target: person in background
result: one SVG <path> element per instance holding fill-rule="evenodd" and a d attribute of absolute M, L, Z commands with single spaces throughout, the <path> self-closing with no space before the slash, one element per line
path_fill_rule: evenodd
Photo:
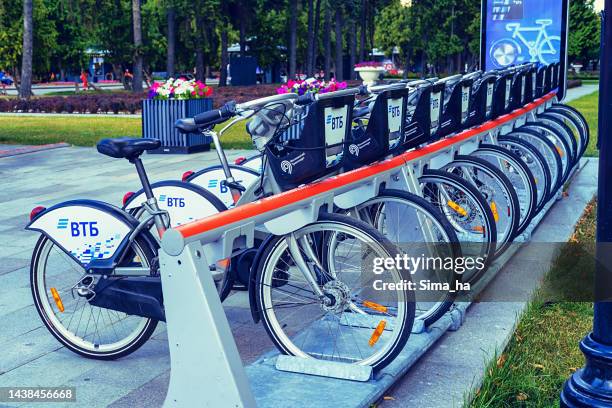
<path fill-rule="evenodd" d="M 86 70 L 82 70 L 82 72 L 80 76 L 81 82 L 82 82 L 83 90 L 87 90 L 89 86 L 88 79 L 88 74 Z"/>

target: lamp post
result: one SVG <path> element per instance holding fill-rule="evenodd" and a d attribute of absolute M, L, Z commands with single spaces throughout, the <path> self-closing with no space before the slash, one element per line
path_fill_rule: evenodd
<path fill-rule="evenodd" d="M 605 0 L 605 9 L 603 13 L 602 36 L 600 63 L 599 137 L 600 156 L 599 161 L 598 191 L 596 268 L 595 277 L 596 297 L 594 307 L 593 331 L 581 341 L 580 347 L 585 357 L 585 366 L 573 374 L 565 384 L 561 394 L 560 407 L 612 407 L 612 301 L 604 302 L 603 299 L 611 299 L 603 292 L 612 290 L 610 286 L 612 270 L 607 266 L 612 264 L 612 252 L 609 248 L 612 241 L 612 180 L 610 176 L 612 172 L 612 123 L 601 118 L 609 118 L 612 114 L 612 0 Z"/>

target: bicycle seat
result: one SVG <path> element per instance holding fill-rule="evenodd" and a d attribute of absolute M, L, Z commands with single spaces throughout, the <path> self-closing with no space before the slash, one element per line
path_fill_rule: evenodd
<path fill-rule="evenodd" d="M 144 151 L 158 149 L 161 145 L 161 141 L 157 139 L 126 137 L 119 138 L 114 138 L 104 139 L 97 143 L 97 149 L 99 153 L 115 158 L 124 158 L 131 160 L 140 156 Z"/>

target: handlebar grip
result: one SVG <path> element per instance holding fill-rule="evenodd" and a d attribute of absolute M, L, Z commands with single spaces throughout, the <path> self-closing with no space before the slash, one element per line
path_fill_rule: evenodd
<path fill-rule="evenodd" d="M 201 113 L 197 115 L 193 118 L 196 125 L 202 125 L 213 124 L 219 121 L 222 121 L 231 117 L 235 114 L 236 110 L 236 104 L 233 100 L 225 104 L 222 108 Z"/>

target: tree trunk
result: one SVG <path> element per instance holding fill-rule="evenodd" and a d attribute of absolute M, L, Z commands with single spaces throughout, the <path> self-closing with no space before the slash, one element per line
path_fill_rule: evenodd
<path fill-rule="evenodd" d="M 313 46 L 314 40 L 314 0 L 308 0 L 308 5 L 307 40 L 307 49 L 306 72 L 307 76 L 311 77 L 313 73 L 313 66 L 314 50 Z"/>
<path fill-rule="evenodd" d="M 169 78 L 173 78 L 175 75 L 175 59 L 176 31 L 175 27 L 176 13 L 174 7 L 169 7 L 167 11 L 167 64 L 166 68 L 167 74 Z"/>
<path fill-rule="evenodd" d="M 367 56 L 366 47 L 366 34 L 367 12 L 367 0 L 361 0 L 360 19 L 360 52 L 359 57 L 360 61 L 365 61 Z"/>
<path fill-rule="evenodd" d="M 19 97 L 22 99 L 29 99 L 32 94 L 32 71 L 33 49 L 33 0 L 24 0 L 23 5 L 24 26 L 23 39 L 22 66 L 20 87 L 19 90 Z"/>
<path fill-rule="evenodd" d="M 141 6 L 141 0 L 132 0 L 133 35 L 135 49 L 133 57 L 133 79 L 132 88 L 134 93 L 139 93 L 143 91 L 142 83 L 143 81 L 143 73 L 142 36 Z"/>
<path fill-rule="evenodd" d="M 312 69 L 315 74 L 317 70 L 317 63 L 319 47 L 318 46 L 319 33 L 320 21 L 320 14 L 321 4 L 322 0 L 316 0 L 315 12 L 314 21 L 314 28 L 312 50 L 312 57 L 313 55 Z"/>
<path fill-rule="evenodd" d="M 219 87 L 227 86 L 227 68 L 229 61 L 227 49 L 228 45 L 228 28 L 226 23 L 224 23 L 223 28 L 221 32 L 221 59 L 220 74 Z"/>
<path fill-rule="evenodd" d="M 288 79 L 295 79 L 296 73 L 297 39 L 297 14 L 298 0 L 290 0 L 290 28 L 289 51 L 290 52 L 289 59 L 289 70 Z"/>
<path fill-rule="evenodd" d="M 200 9 L 196 6 L 195 17 L 195 26 L 196 34 L 195 32 L 196 44 L 196 55 L 195 76 L 196 80 L 205 81 L 205 61 L 204 46 L 206 43 L 206 41 L 204 29 L 205 25 L 204 20 L 202 17 Z"/>
<path fill-rule="evenodd" d="M 241 11 L 241 16 L 239 26 L 239 37 L 240 55 L 243 56 L 246 54 L 246 15 L 245 17 Z"/>
<path fill-rule="evenodd" d="M 342 81 L 344 77 L 343 74 L 343 63 L 342 30 L 343 19 L 341 7 L 336 7 L 335 20 L 335 49 L 336 53 L 335 58 L 336 58 L 335 69 L 335 77 L 337 81 Z"/>
<path fill-rule="evenodd" d="M 348 75 L 349 79 L 355 79 L 355 72 L 353 68 L 356 63 L 356 56 L 357 52 L 356 47 L 356 31 L 355 33 L 356 27 L 355 20 L 351 15 L 351 19 L 350 26 L 348 35 L 349 49 L 349 68 L 350 70 Z"/>
<path fill-rule="evenodd" d="M 411 53 L 409 50 L 406 54 L 405 60 L 404 67 L 403 79 L 407 79 L 408 77 L 409 72 L 410 68 Z"/>
<path fill-rule="evenodd" d="M 325 8 L 324 29 L 324 48 L 325 52 L 324 57 L 324 62 L 325 80 L 330 80 L 331 62 L 331 7 L 328 3 Z"/>

